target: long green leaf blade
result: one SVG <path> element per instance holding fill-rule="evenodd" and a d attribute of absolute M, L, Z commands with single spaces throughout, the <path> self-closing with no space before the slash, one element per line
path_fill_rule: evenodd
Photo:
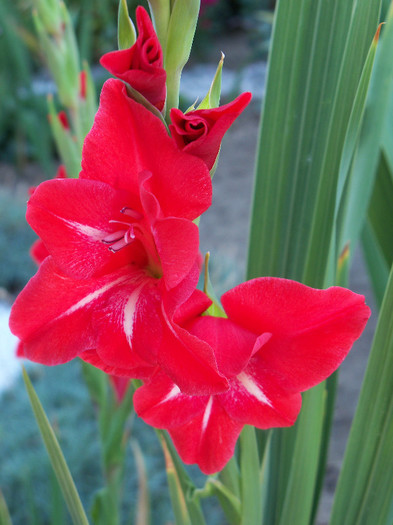
<path fill-rule="evenodd" d="M 88 525 L 88 521 L 76 488 L 58 442 L 42 406 L 25 369 L 23 369 L 23 377 L 36 420 L 38 425 L 47 451 L 53 468 L 60 486 L 74 525 Z"/>
<path fill-rule="evenodd" d="M 364 63 L 378 20 L 379 0 L 331 2 L 304 0 L 296 2 L 281 0 L 278 5 L 272 45 L 257 164 L 249 254 L 248 276 L 269 275 L 283 276 L 299 280 L 303 278 L 306 259 L 315 258 L 323 263 L 315 265 L 319 274 L 324 273 L 333 222 L 338 171 L 347 125 Z M 313 270 L 309 270 L 309 281 L 322 281 Z M 318 220 L 321 229 L 318 234 L 312 231 L 312 222 Z M 315 245 L 311 250 L 311 240 Z"/>
<path fill-rule="evenodd" d="M 384 131 L 393 85 L 393 63 L 391 59 L 393 46 L 393 6 L 389 13 L 378 48 L 368 96 L 364 118 L 358 145 L 353 161 L 350 176 L 343 201 L 341 205 L 339 227 L 339 251 L 348 243 L 354 246 L 359 238 L 366 215 L 369 202 L 373 188 L 378 166 Z"/>
<path fill-rule="evenodd" d="M 393 464 L 392 446 L 393 442 L 393 327 L 392 319 L 393 303 L 393 268 L 392 266 L 367 369 L 349 439 L 342 469 L 337 488 L 330 525 L 389 525 L 391 521 L 393 498 L 393 484 L 392 480 Z"/>
<path fill-rule="evenodd" d="M 326 279 L 330 249 L 333 237 L 338 175 L 349 119 L 368 51 L 377 26 L 380 2 L 376 0 L 331 1 L 315 0 L 280 0 L 278 4 L 273 36 L 257 163 L 249 252 L 248 277 L 271 275 L 296 279 L 318 288 L 331 284 Z M 284 507 L 286 518 L 290 517 L 294 508 L 297 522 L 290 519 L 291 524 L 305 525 L 312 514 L 315 501 L 319 495 L 315 491 L 314 482 L 323 470 L 318 457 L 318 437 L 314 436 L 303 427 L 305 421 L 313 421 L 317 428 L 322 428 L 324 415 L 322 399 L 325 395 L 318 390 L 306 395 L 316 396 L 315 400 L 304 405 L 302 417 L 293 429 L 274 431 L 269 458 L 271 476 L 266 501 L 265 517 L 267 525 L 278 525 Z M 314 451 L 305 471 L 300 464 L 292 463 L 295 446 L 299 457 L 306 457 L 308 450 Z M 301 511 L 296 508 L 300 503 L 304 507 Z M 335 272 L 329 271 L 331 280 Z"/>
<path fill-rule="evenodd" d="M 241 511 L 242 517 L 242 524 L 246 525 L 259 525 L 262 520 L 262 503 L 260 481 L 260 463 L 258 451 L 258 447 L 254 428 L 250 426 L 246 425 L 243 429 L 240 436 L 240 455 L 241 493 L 242 507 Z"/>

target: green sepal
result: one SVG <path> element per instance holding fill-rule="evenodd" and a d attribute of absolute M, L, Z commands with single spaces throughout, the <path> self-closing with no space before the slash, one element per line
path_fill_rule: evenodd
<path fill-rule="evenodd" d="M 65 460 L 54 432 L 50 424 L 42 406 L 25 369 L 23 367 L 23 377 L 32 408 L 54 471 L 60 486 L 74 525 L 88 525 L 88 521 L 85 513 L 78 493 Z"/>
<path fill-rule="evenodd" d="M 164 54 L 165 56 L 166 48 L 167 35 L 171 9 L 170 0 L 148 0 L 149 5 L 152 19 L 155 27 L 156 33 L 160 42 Z"/>
<path fill-rule="evenodd" d="M 209 90 L 204 98 L 199 105 L 197 109 L 209 109 L 218 107 L 220 102 L 221 91 L 222 71 L 225 55 L 221 51 L 221 58 L 218 65 L 217 69 Z"/>
<path fill-rule="evenodd" d="M 128 49 L 135 43 L 136 39 L 136 32 L 135 27 L 129 15 L 127 4 L 127 0 L 119 0 L 118 17 L 118 46 L 119 50 Z"/>
<path fill-rule="evenodd" d="M 154 106 L 140 93 L 127 83 L 126 87 L 128 95 L 137 102 L 141 104 L 158 118 L 159 118 L 166 128 L 169 135 L 169 128 L 160 111 Z"/>
<path fill-rule="evenodd" d="M 170 109 L 174 107 L 178 108 L 179 96 L 180 79 L 183 68 L 187 62 L 189 57 L 197 23 L 200 7 L 200 0 L 176 0 L 173 4 L 168 30 L 165 57 L 165 67 L 167 74 L 167 120 L 169 117 Z"/>
<path fill-rule="evenodd" d="M 213 286 L 210 279 L 208 266 L 210 257 L 210 252 L 207 252 L 205 256 L 204 279 L 204 293 L 211 299 L 212 303 L 206 311 L 201 315 L 208 315 L 216 317 L 222 317 L 226 318 L 227 316 L 224 310 L 221 305 L 220 301 L 215 293 Z"/>

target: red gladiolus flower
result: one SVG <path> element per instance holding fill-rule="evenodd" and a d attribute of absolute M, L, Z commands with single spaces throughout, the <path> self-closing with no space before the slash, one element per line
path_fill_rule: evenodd
<path fill-rule="evenodd" d="M 185 372 L 177 367 L 170 347 L 161 344 L 167 314 L 189 297 L 195 287 L 199 274 L 198 228 L 192 221 L 207 209 L 211 201 L 211 186 L 210 175 L 203 162 L 178 150 L 160 120 L 142 106 L 126 96 L 124 83 L 113 79 L 108 81 L 103 88 L 100 107 L 92 129 L 85 141 L 80 179 L 53 180 L 42 183 L 34 192 L 28 204 L 27 220 L 43 241 L 50 254 L 17 299 L 12 310 L 10 322 L 11 329 L 24 342 L 24 353 L 28 359 L 46 364 L 59 364 L 78 356 L 112 374 L 145 378 L 159 365 L 179 384 L 185 384 L 190 392 L 221 391 L 227 387 L 227 380 L 218 372 L 213 352 L 207 353 L 202 358 L 191 351 L 183 353 Z"/>
<path fill-rule="evenodd" d="M 210 474 L 221 470 L 233 454 L 238 436 L 245 423 L 262 429 L 289 426 L 295 422 L 301 406 L 301 393 L 325 379 L 337 369 L 362 331 L 370 314 L 363 297 L 343 288 L 335 287 L 325 290 L 316 290 L 289 280 L 274 278 L 260 278 L 242 284 L 223 295 L 222 302 L 228 319 L 205 316 L 192 316 L 192 306 L 201 300 L 195 294 L 187 304 L 188 313 L 180 312 L 182 326 L 193 336 L 209 344 L 214 351 L 219 369 L 229 380 L 229 390 L 215 395 L 195 396 L 184 394 L 162 371 L 158 371 L 145 385 L 138 389 L 134 397 L 135 410 L 148 424 L 168 430 L 183 461 L 187 463 L 197 463 L 205 474 Z"/>
<path fill-rule="evenodd" d="M 166 73 L 163 67 L 163 55 L 160 43 L 148 14 L 144 8 L 139 6 L 136 11 L 136 16 L 138 31 L 138 37 L 134 45 L 128 49 L 110 52 L 101 57 L 100 64 L 115 76 L 131 85 L 134 89 L 140 93 L 153 105 L 160 111 L 164 108 L 166 93 Z"/>
<path fill-rule="evenodd" d="M 211 171 L 218 154 L 224 134 L 249 103 L 251 99 L 252 94 L 247 92 L 242 94 L 230 103 L 217 108 L 196 110 L 185 114 L 176 108 L 171 108 L 171 118 L 172 124 L 169 126 L 172 136 L 179 148 L 202 159 Z"/>

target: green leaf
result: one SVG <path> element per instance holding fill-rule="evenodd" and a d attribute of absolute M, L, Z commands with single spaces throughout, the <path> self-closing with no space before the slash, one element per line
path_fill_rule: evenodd
<path fill-rule="evenodd" d="M 393 9 L 391 9 L 379 43 L 369 89 L 364 117 L 357 148 L 352 162 L 351 173 L 347 182 L 343 201 L 340 206 L 340 213 L 338 229 L 339 235 L 339 249 L 349 242 L 354 246 L 359 238 L 366 215 L 373 188 L 379 162 L 383 134 L 393 86 L 393 62 L 391 58 L 391 51 L 393 47 Z"/>
<path fill-rule="evenodd" d="M 374 294 L 378 307 L 381 306 L 387 283 L 389 274 L 389 270 L 371 225 L 368 219 L 363 229 L 361 240 L 366 263 Z"/>
<path fill-rule="evenodd" d="M 214 77 L 208 92 L 203 100 L 202 100 L 197 109 L 206 109 L 215 108 L 219 106 L 220 98 L 221 94 L 221 90 L 222 70 L 225 56 L 224 53 L 221 53 L 221 57 Z"/>
<path fill-rule="evenodd" d="M 47 451 L 53 468 L 61 489 L 74 525 L 88 525 L 88 521 L 81 502 L 76 488 L 65 460 L 53 430 L 49 422 L 25 369 L 23 369 L 23 377 L 36 420 L 38 425 Z"/>
<path fill-rule="evenodd" d="M 392 266 L 367 368 L 354 420 L 352 425 L 341 473 L 337 487 L 330 525 L 387 525 L 391 524 L 393 501 L 393 485 L 392 481 L 393 463 L 393 351 L 393 325 L 392 321 L 393 301 L 393 266 Z"/>
<path fill-rule="evenodd" d="M 175 516 L 176 525 L 205 525 L 205 521 L 198 498 L 193 497 L 196 492 L 195 487 L 187 473 L 169 437 L 165 431 L 155 430 L 160 440 L 164 453 L 166 465 L 167 476 L 173 511 Z"/>
<path fill-rule="evenodd" d="M 344 189 L 344 186 L 348 176 L 354 153 L 360 133 L 364 115 L 367 95 L 374 63 L 381 26 L 380 24 L 372 41 L 366 60 L 357 90 L 349 121 L 345 139 L 341 161 L 340 165 L 337 189 L 336 211 L 337 213 Z"/>
<path fill-rule="evenodd" d="M 260 461 L 258 451 L 258 446 L 255 433 L 255 429 L 247 424 L 243 429 L 240 436 L 240 470 L 241 492 L 241 500 L 242 504 L 241 508 L 242 522 L 245 525 L 260 525 L 262 522 L 262 502 L 260 480 Z"/>
<path fill-rule="evenodd" d="M 268 275 L 305 280 L 313 286 L 323 285 L 333 227 L 338 173 L 348 123 L 361 74 L 377 23 L 379 10 L 379 0 L 340 1 L 304 0 L 296 2 L 281 0 L 278 5 L 274 27 L 258 153 L 249 250 L 248 277 Z M 304 270 L 307 262 L 307 276 Z"/>
<path fill-rule="evenodd" d="M 231 492 L 226 485 L 219 480 L 214 478 L 210 478 L 208 482 L 213 494 L 216 495 L 225 514 L 229 523 L 232 525 L 238 525 L 241 521 L 241 503 L 240 498 Z"/>
<path fill-rule="evenodd" d="M 148 525 L 150 522 L 150 501 L 145 462 L 142 451 L 136 440 L 131 440 L 131 445 L 134 455 L 138 476 L 139 485 L 138 492 L 138 499 L 135 525 Z"/>
<path fill-rule="evenodd" d="M 316 288 L 333 284 L 335 260 L 330 254 L 333 243 L 338 176 L 345 140 L 353 105 L 379 15 L 379 0 L 324 1 L 320 0 L 280 0 L 277 7 L 268 70 L 267 89 L 264 103 L 257 160 L 249 249 L 248 278 L 267 275 L 298 279 Z M 303 407 L 301 416 L 294 428 L 274 431 L 269 451 L 269 485 L 265 499 L 265 525 L 276 525 L 285 521 L 292 524 L 307 525 L 312 517 L 318 497 L 317 489 L 323 469 L 318 453 L 326 447 L 318 441 L 325 424 L 325 389 L 323 385 L 305 395 L 311 398 Z M 306 476 L 301 461 L 293 461 L 295 450 L 299 458 L 306 459 Z M 308 422 L 312 422 L 316 430 L 315 435 L 307 430 Z"/>
<path fill-rule="evenodd" d="M 385 154 L 381 153 L 380 159 L 373 191 L 370 201 L 368 212 L 368 217 L 381 251 L 387 266 L 389 269 L 393 261 L 393 177 L 388 165 Z"/>
<path fill-rule="evenodd" d="M 127 0 L 120 0 L 118 10 L 118 46 L 119 50 L 128 49 L 135 43 L 136 39 L 136 31 L 133 23 L 129 15 L 127 4 Z"/>
<path fill-rule="evenodd" d="M 0 489 L 0 524 L 3 525 L 12 525 L 11 517 L 10 517 L 7 506 L 6 502 L 2 493 Z"/>
<path fill-rule="evenodd" d="M 325 386 L 323 382 L 303 395 L 303 406 L 296 426 L 297 430 L 290 472 L 283 506 L 280 517 L 279 525 L 303 525 L 309 523 L 313 509 L 309 502 L 313 501 L 315 486 L 317 479 L 319 461 L 321 449 L 321 440 L 324 421 L 325 395 Z"/>

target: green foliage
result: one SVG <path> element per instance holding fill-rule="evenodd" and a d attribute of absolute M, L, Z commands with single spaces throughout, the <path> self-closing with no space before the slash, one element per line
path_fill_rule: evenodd
<path fill-rule="evenodd" d="M 0 485 L 14 525 L 63 525 L 53 520 L 54 511 L 60 516 L 65 512 L 64 503 L 54 482 L 49 461 L 35 422 L 22 379 L 20 378 L 12 388 L 0 395 Z M 76 360 L 68 364 L 55 367 L 33 365 L 28 368 L 30 378 L 56 434 L 86 511 L 89 517 L 95 495 L 104 485 L 100 462 L 102 453 L 99 442 L 96 414 L 82 377 L 80 363 Z M 169 500 L 163 454 L 154 430 L 136 417 L 131 429 L 131 438 L 138 442 L 145 462 L 148 486 L 151 498 L 151 523 L 155 525 L 165 525 L 173 518 Z M 132 523 L 136 513 L 139 482 L 135 458 L 128 441 L 126 452 L 125 475 L 125 486 L 122 494 L 121 523 Z M 220 509 L 210 500 L 202 503 L 209 517 L 209 525 L 218 525 L 224 523 Z M 203 485 L 205 478 L 196 467 L 190 467 L 187 471 L 197 485 Z M 62 508 L 53 509 L 54 501 L 61 501 Z"/>
<path fill-rule="evenodd" d="M 0 399 L 0 412 L 2 416 L 0 422 L 0 482 L 14 525 L 32 525 L 31 516 L 33 508 L 39 518 L 38 525 L 51 525 L 53 483 L 50 472 L 51 467 L 41 440 L 21 378 L 12 390 L 4 393 Z M 29 374 L 42 404 L 54 428 L 85 508 L 89 513 L 93 500 L 94 492 L 104 485 L 100 465 L 101 453 L 98 438 L 98 431 L 94 411 L 86 388 L 82 380 L 79 362 L 75 361 L 66 365 L 53 368 L 49 367 L 33 366 L 29 369 Z M 152 523 L 163 525 L 171 515 L 167 492 L 163 459 L 154 431 L 139 420 L 135 422 L 132 434 L 143 446 L 142 450 L 147 464 L 149 485 L 153 494 L 153 510 Z M 138 484 L 133 456 L 129 447 L 127 447 L 126 476 L 126 485 L 124 493 L 123 512 L 124 524 L 128 515 L 134 514 Z"/>

